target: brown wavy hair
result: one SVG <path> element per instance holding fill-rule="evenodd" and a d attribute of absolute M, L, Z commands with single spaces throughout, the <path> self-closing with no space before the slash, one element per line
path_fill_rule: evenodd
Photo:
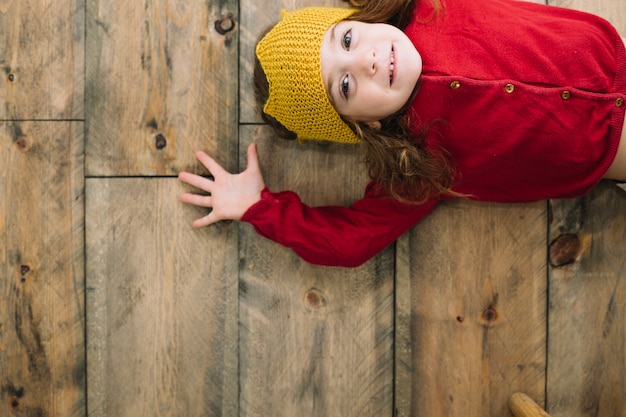
<path fill-rule="evenodd" d="M 380 129 L 375 129 L 366 124 L 343 118 L 365 145 L 365 161 L 371 178 L 378 184 L 386 188 L 392 197 L 404 202 L 419 204 L 441 195 L 458 197 L 463 196 L 451 190 L 452 183 L 455 173 L 445 150 L 425 149 L 424 142 L 428 129 L 428 125 L 421 132 L 412 132 L 406 109 L 407 105 L 398 112 L 382 120 Z M 418 0 L 343 0 L 360 10 L 347 19 L 371 23 L 386 23 L 404 29 L 411 19 Z M 269 84 L 257 58 L 254 70 L 254 82 L 257 104 L 260 108 L 262 119 L 274 129 L 281 138 L 292 140 L 298 136 L 286 128 L 274 118 L 262 111 L 263 106 L 269 97 Z M 434 8 L 433 20 L 443 7 L 439 0 L 431 0 Z M 272 28 L 268 28 L 259 39 L 263 37 Z"/>

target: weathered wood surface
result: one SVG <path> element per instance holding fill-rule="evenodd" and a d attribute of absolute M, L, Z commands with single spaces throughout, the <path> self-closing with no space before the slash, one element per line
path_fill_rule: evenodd
<path fill-rule="evenodd" d="M 88 180 L 87 231 L 87 266 L 89 405 L 89 416 L 185 415 L 190 416 L 236 416 L 238 411 L 237 336 L 238 292 L 237 225 L 226 224 L 198 231 L 191 229 L 191 221 L 206 211 L 182 206 L 177 197 L 183 191 L 176 179 L 124 179 L 119 176 L 173 175 L 182 169 L 205 172 L 193 155 L 198 148 L 207 151 L 231 171 L 237 170 L 238 130 L 238 2 L 109 2 L 87 1 L 86 105 L 87 109 L 86 169 L 89 176 L 115 176 L 119 178 L 95 178 Z M 235 29 L 223 35 L 216 32 L 215 21 L 231 13 Z"/>
<path fill-rule="evenodd" d="M 241 158 L 249 141 L 257 140 L 266 182 L 273 190 L 294 189 L 308 204 L 347 204 L 360 196 L 366 181 L 356 148 L 312 143 L 305 145 L 276 141 L 267 127 L 236 123 L 259 123 L 250 82 L 255 39 L 286 8 L 291 10 L 310 5 L 344 5 L 340 0 L 227 1 L 223 2 L 135 2 L 88 0 L 0 1 L 0 160 L 0 334 L 0 415 L 73 416 L 209 415 L 277 416 L 510 416 L 505 404 L 511 393 L 522 390 L 554 416 L 626 416 L 626 316 L 625 311 L 626 195 L 605 184 L 583 199 L 517 206 L 454 202 L 445 204 L 393 246 L 362 267 L 352 270 L 312 267 L 287 250 L 256 235 L 249 225 L 223 224 L 209 229 L 192 230 L 189 223 L 204 211 L 179 204 L 177 197 L 184 188 L 173 178 L 118 178 L 122 176 L 172 175 L 182 169 L 204 172 L 193 156 L 195 149 L 205 149 L 233 172 L 246 164 Z M 626 3 L 622 1 L 563 0 L 550 3 L 606 16 L 626 35 Z M 213 23 L 229 12 L 234 13 L 235 29 L 224 36 L 216 33 Z M 84 213 L 84 142 L 86 138 L 87 206 Z"/>
<path fill-rule="evenodd" d="M 316 267 L 305 263 L 290 251 L 256 235 L 251 226 L 240 227 L 240 393 L 241 416 L 390 416 L 393 412 L 393 316 L 394 293 L 393 250 L 387 250 L 360 268 L 350 269 Z M 288 187 L 297 191 L 311 205 L 348 204 L 360 195 L 367 180 L 354 147 L 308 143 L 305 149 L 296 142 L 276 141 L 267 126 L 244 126 L 241 131 L 242 147 L 250 140 L 257 141 L 264 176 L 271 189 L 279 190 Z"/>
<path fill-rule="evenodd" d="M 518 205 L 499 205 L 457 201 L 444 204 L 399 241 L 397 254 L 396 385 L 396 402 L 399 416 L 508 416 L 507 400 L 516 391 L 524 392 L 542 402 L 545 388 L 546 344 L 546 204 Z"/>
<path fill-rule="evenodd" d="M 84 279 L 84 247 L 83 124 L 76 122 L 0 122 L 0 237 L 0 416 L 85 416 Z"/>
<path fill-rule="evenodd" d="M 547 410 L 552 417 L 585 416 L 618 417 L 626 414 L 626 194 L 610 184 L 604 184 L 584 198 L 568 201 L 554 201 L 552 205 L 553 220 L 550 226 L 549 311 L 547 389 Z M 549 0 L 550 4 L 582 10 L 602 16 L 614 24 L 622 36 L 626 36 L 626 1 Z"/>
<path fill-rule="evenodd" d="M 163 2 L 110 1 L 87 0 L 86 106 L 87 110 L 86 167 L 88 175 L 98 176 L 153 175 L 169 175 L 196 167 L 194 152 L 204 148 L 232 170 L 236 169 L 238 96 L 238 4 L 236 0 L 206 2 L 178 0 Z M 233 13 L 234 29 L 223 36 L 215 30 L 214 22 Z"/>
<path fill-rule="evenodd" d="M 84 0 L 5 0 L 0 3 L 0 120 L 67 120 L 84 119 Z"/>
<path fill-rule="evenodd" d="M 609 184 L 604 184 L 589 195 L 577 200 L 553 202 L 554 219 L 550 228 L 550 297 L 548 350 L 549 356 L 547 396 L 549 400 L 547 410 L 553 417 L 578 416 L 616 417 L 626 415 L 626 193 Z"/>
<path fill-rule="evenodd" d="M 237 229 L 235 224 L 221 225 L 202 231 L 192 230 L 189 221 L 199 215 L 202 210 L 181 206 L 175 197 L 182 192 L 176 179 L 87 179 L 87 265 L 89 416 L 124 417 L 173 415 L 180 416 L 236 416 L 238 394 L 237 359 Z"/>

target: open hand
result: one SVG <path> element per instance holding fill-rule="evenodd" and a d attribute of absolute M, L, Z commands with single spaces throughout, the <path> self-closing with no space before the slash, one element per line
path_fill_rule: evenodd
<path fill-rule="evenodd" d="M 202 207 L 212 208 L 211 212 L 205 216 L 194 221 L 193 226 L 197 228 L 210 225 L 221 220 L 239 220 L 250 207 L 260 200 L 260 195 L 265 186 L 259 166 L 256 144 L 252 143 L 247 149 L 248 167 L 239 174 L 232 174 L 222 168 L 213 158 L 201 151 L 196 152 L 196 157 L 211 173 L 214 179 L 207 178 L 186 172 L 179 173 L 178 179 L 211 195 L 185 193 L 180 196 L 182 202 Z"/>

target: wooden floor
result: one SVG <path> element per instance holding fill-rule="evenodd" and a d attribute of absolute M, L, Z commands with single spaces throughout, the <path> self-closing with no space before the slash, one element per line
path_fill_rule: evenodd
<path fill-rule="evenodd" d="M 245 0 L 197 1 L 171 0 L 0 0 L 0 417 L 276 416 L 363 417 L 509 416 L 506 401 L 516 391 L 525 392 L 554 416 L 626 416 L 626 195 L 605 183 L 583 199 L 512 206 L 459 201 L 447 204 L 370 262 L 356 270 L 309 266 L 287 250 L 258 236 L 248 224 L 227 223 L 196 231 L 190 224 L 203 210 L 181 205 L 177 196 L 186 189 L 174 177 L 181 169 L 202 172 L 193 155 L 198 148 L 211 153 L 231 171 L 245 166 L 244 149 L 251 140 L 258 143 L 266 182 L 273 190 L 296 189 L 309 204 L 347 204 L 360 196 L 367 179 L 354 147 L 277 142 L 255 112 L 250 82 L 254 43 L 259 33 L 276 19 L 281 8 L 339 4 L 339 0 Z M 550 3 L 604 15 L 626 36 L 626 0 L 557 0 Z M 231 12 L 234 29 L 220 35 L 213 22 L 229 30 Z"/>

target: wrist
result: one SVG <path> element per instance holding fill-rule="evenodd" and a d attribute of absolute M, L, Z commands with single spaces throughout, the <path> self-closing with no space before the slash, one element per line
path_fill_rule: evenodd
<path fill-rule="evenodd" d="M 258 193 L 258 198 L 254 200 L 250 200 L 250 204 L 241 216 L 240 221 L 249 222 L 253 219 L 259 215 L 269 207 L 271 203 L 267 197 L 271 192 L 266 186 Z"/>

